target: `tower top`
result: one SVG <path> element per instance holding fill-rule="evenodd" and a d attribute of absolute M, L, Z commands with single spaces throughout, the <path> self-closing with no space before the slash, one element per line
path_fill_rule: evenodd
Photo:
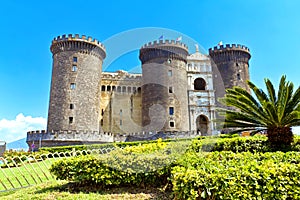
<path fill-rule="evenodd" d="M 160 40 L 158 41 L 150 42 L 142 46 L 140 50 L 140 54 L 139 57 L 143 64 L 154 59 L 160 58 L 167 59 L 177 59 L 182 60 L 187 63 L 188 48 L 186 44 L 179 42 L 181 41 L 169 40 Z"/>
<path fill-rule="evenodd" d="M 67 34 L 69 35 L 63 34 L 65 35 L 55 37 L 52 41 L 52 44 L 54 44 L 61 41 L 81 41 L 96 45 L 104 49 L 105 51 L 105 48 L 103 44 L 98 41 L 98 40 L 94 38 L 94 39 L 90 36 L 86 37 L 85 35 L 80 36 L 79 34 Z"/>
<path fill-rule="evenodd" d="M 243 51 L 250 54 L 250 52 L 249 48 L 243 45 L 239 44 L 227 44 L 225 45 L 216 46 L 214 47 L 209 49 L 209 54 L 214 53 L 222 52 L 231 50 L 234 51 Z"/>
<path fill-rule="evenodd" d="M 175 47 L 179 47 L 185 49 L 187 52 L 188 50 L 188 46 L 185 44 L 181 42 L 173 40 L 160 40 L 158 41 L 149 42 L 149 43 L 143 45 L 141 48 L 141 49 L 146 48 L 159 48 L 168 47 L 166 46 L 171 47 L 169 46 Z"/>
<path fill-rule="evenodd" d="M 90 36 L 86 37 L 85 35 L 80 36 L 79 34 L 69 34 L 67 35 L 63 34 L 65 35 L 55 37 L 52 41 L 52 43 L 50 49 L 53 54 L 55 54 L 58 52 L 62 51 L 75 50 L 82 51 L 83 49 L 88 50 L 89 50 L 90 53 L 93 52 L 92 54 L 99 56 L 103 59 L 106 57 L 106 53 L 105 46 L 96 39 L 94 39 Z"/>

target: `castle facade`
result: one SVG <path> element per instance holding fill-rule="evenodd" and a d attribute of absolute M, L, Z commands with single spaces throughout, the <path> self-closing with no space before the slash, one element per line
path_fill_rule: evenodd
<path fill-rule="evenodd" d="M 68 34 L 53 39 L 50 49 L 53 55 L 53 63 L 47 129 L 42 131 L 31 131 L 27 133 L 27 144 L 37 143 L 41 146 L 50 146 L 121 141 L 125 141 L 128 135 L 144 138 L 158 132 L 162 134 L 195 135 L 210 135 L 218 133 L 215 125 L 217 98 L 224 96 L 226 88 L 230 88 L 234 86 L 240 86 L 248 90 L 246 82 L 249 78 L 249 60 L 251 56 L 248 48 L 241 45 L 222 45 L 209 49 L 209 55 L 203 55 L 196 47 L 196 52 L 190 53 L 186 45 L 178 41 L 170 40 L 161 40 L 148 43 L 141 47 L 139 57 L 142 64 L 142 74 L 133 74 L 121 70 L 114 72 L 102 72 L 102 63 L 106 56 L 106 51 L 104 45 L 90 37 Z"/>

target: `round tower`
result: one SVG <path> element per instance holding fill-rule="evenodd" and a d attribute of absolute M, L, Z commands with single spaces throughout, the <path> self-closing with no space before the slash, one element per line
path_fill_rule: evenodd
<path fill-rule="evenodd" d="M 139 59 L 142 61 L 142 71 L 143 77 L 142 84 L 142 125 L 145 131 L 189 131 L 187 85 L 187 75 L 186 68 L 188 49 L 186 45 L 180 42 L 172 40 L 171 41 L 167 40 L 163 41 L 161 40 L 146 44 L 140 49 Z"/>
<path fill-rule="evenodd" d="M 50 49 L 53 55 L 53 63 L 51 87 L 47 129 L 49 132 L 53 130 L 55 131 L 62 130 L 76 131 L 80 130 L 91 131 L 99 131 L 100 129 L 99 121 L 100 111 L 100 85 L 103 59 L 106 57 L 105 48 L 99 41 L 90 37 L 69 34 L 68 36 L 64 35 L 61 37 L 59 36 L 53 40 Z"/>
<path fill-rule="evenodd" d="M 251 58 L 250 51 L 246 46 L 233 44 L 226 44 L 225 46 L 221 45 L 209 49 L 209 54 L 213 61 L 216 66 L 215 70 L 218 70 L 223 80 L 224 85 L 216 83 L 216 93 L 217 97 L 221 97 L 225 94 L 221 94 L 217 91 L 223 91 L 225 90 L 217 86 L 225 87 L 225 89 L 230 88 L 234 86 L 239 86 L 245 89 L 250 93 L 250 89 L 248 86 L 246 81 L 250 79 L 249 74 L 249 59 Z M 213 73 L 216 74 L 218 73 Z"/>

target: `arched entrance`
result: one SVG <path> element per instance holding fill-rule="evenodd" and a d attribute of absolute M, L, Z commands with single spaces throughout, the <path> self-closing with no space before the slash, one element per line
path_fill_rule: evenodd
<path fill-rule="evenodd" d="M 196 120 L 196 123 L 197 131 L 200 131 L 201 133 L 201 135 L 208 135 L 208 122 L 209 124 L 208 118 L 204 115 L 199 115 Z"/>

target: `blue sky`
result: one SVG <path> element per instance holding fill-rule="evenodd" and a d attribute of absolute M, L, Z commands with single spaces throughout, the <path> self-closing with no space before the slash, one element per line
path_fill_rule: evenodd
<path fill-rule="evenodd" d="M 59 35 L 73 33 L 89 35 L 99 40 L 104 41 L 116 34 L 137 28 L 152 27 L 159 27 L 174 30 L 192 38 L 207 51 L 221 41 L 225 43 L 240 43 L 249 47 L 252 55 L 250 62 L 250 79 L 259 86 L 263 86 L 263 79 L 267 77 L 277 84 L 282 74 L 286 74 L 288 79 L 292 81 L 298 87 L 300 82 L 299 78 L 300 66 L 297 61 L 300 56 L 299 48 L 300 44 L 300 1 L 295 0 L 285 1 L 258 0 L 246 1 L 233 0 L 221 1 L 214 0 L 158 1 L 79 1 L 75 0 L 69 1 L 23 1 L 11 0 L 1 2 L 0 11 L 0 35 L 1 39 L 0 54 L 0 139 L 10 140 L 24 137 L 26 130 L 45 128 L 49 100 L 52 60 L 49 48 L 53 38 Z M 137 55 L 137 51 L 132 51 L 124 58 L 114 62 L 112 68 L 129 69 L 140 65 Z M 148 38 L 156 39 L 161 35 L 158 31 Z M 171 39 L 175 39 L 175 35 L 171 35 Z M 123 41 L 129 43 L 133 41 Z"/>

